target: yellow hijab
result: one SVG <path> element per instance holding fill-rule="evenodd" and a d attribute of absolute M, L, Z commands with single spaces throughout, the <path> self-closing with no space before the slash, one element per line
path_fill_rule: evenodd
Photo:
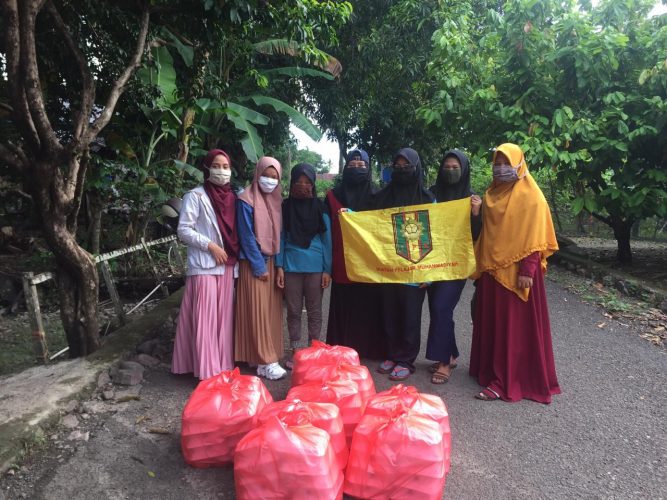
<path fill-rule="evenodd" d="M 547 202 L 541 190 L 530 174 L 522 151 L 518 145 L 506 143 L 497 148 L 493 159 L 500 151 L 508 158 L 512 167 L 516 169 L 519 178 L 516 182 L 508 183 L 493 181 L 484 196 L 482 214 L 482 231 L 475 245 L 477 264 L 477 271 L 472 277 L 479 278 L 483 272 L 487 272 L 504 287 L 514 292 L 524 301 L 528 300 L 530 288 L 521 289 L 517 287 L 519 263 L 522 259 L 537 251 L 541 253 L 542 271 L 546 272 L 548 257 L 558 250 L 558 246 L 550 212 Z"/>

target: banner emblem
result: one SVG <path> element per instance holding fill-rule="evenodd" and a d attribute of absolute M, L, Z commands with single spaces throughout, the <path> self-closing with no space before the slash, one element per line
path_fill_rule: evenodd
<path fill-rule="evenodd" d="M 394 234 L 394 243 L 396 254 L 413 263 L 418 263 L 432 251 L 433 247 L 431 233 L 429 214 L 428 210 L 419 210 L 410 212 L 403 212 L 392 214 L 392 223 Z"/>

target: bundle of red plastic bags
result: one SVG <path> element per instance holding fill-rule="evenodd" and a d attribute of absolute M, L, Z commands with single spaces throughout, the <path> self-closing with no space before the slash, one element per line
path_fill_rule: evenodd
<path fill-rule="evenodd" d="M 273 416 L 263 425 L 250 432 L 238 443 L 234 460 L 234 473 L 237 499 L 253 500 L 262 498 L 317 499 L 327 500 L 342 498 L 343 473 L 337 463 L 330 436 L 327 432 L 308 423 L 294 425 L 280 420 L 277 416 Z"/>
<path fill-rule="evenodd" d="M 359 392 L 363 400 L 367 401 L 376 394 L 374 382 L 370 373 L 367 367 L 362 365 L 342 364 L 335 365 L 314 365 L 309 367 L 305 372 L 301 378 L 303 383 L 324 382 L 334 380 L 351 380 L 357 383 Z"/>
<path fill-rule="evenodd" d="M 365 414 L 355 431 L 345 476 L 344 492 L 354 497 L 369 499 L 409 499 L 441 499 L 445 484 L 445 449 L 441 429 L 437 422 L 406 407 L 400 407 L 382 414 Z"/>
<path fill-rule="evenodd" d="M 254 376 L 241 375 L 238 368 L 231 371 L 225 371 L 199 383 L 187 402 L 182 415 L 181 443 L 183 455 L 187 463 L 195 467 L 203 468 L 224 465 L 233 461 L 235 447 L 242 437 L 256 427 L 258 415 L 265 406 L 274 400 L 260 379 Z"/>
<path fill-rule="evenodd" d="M 445 451 L 445 469 L 448 474 L 450 467 L 451 443 L 451 435 L 448 412 L 444 402 L 439 396 L 419 393 L 416 387 L 399 384 L 390 389 L 377 394 L 367 402 L 366 409 L 364 415 L 384 415 L 389 414 L 402 407 L 409 408 L 419 414 L 430 418 L 437 422 L 441 429 Z"/>
<path fill-rule="evenodd" d="M 304 383 L 304 377 L 306 373 L 311 367 L 342 364 L 359 365 L 360 363 L 358 353 L 353 349 L 345 346 L 331 345 L 318 341 L 314 340 L 311 347 L 299 350 L 294 355 L 293 361 L 292 386 L 296 386 Z"/>
<path fill-rule="evenodd" d="M 259 416 L 258 426 L 262 425 L 272 418 L 277 417 L 283 422 L 289 425 L 310 424 L 327 432 L 330 436 L 333 449 L 340 469 L 344 470 L 348 457 L 348 450 L 344 428 L 339 408 L 335 404 L 329 403 L 308 402 L 288 399 L 281 401 L 273 402 L 265 407 Z"/>
<path fill-rule="evenodd" d="M 332 380 L 322 383 L 314 382 L 293 387 L 287 394 L 287 399 L 296 399 L 311 402 L 333 403 L 339 408 L 344 426 L 347 443 L 350 444 L 353 432 L 356 426 L 361 419 L 365 408 L 365 402 L 362 398 L 359 392 L 357 383 L 351 380 Z"/>

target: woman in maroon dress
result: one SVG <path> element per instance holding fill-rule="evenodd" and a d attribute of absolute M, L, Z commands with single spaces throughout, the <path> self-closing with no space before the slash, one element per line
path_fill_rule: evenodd
<path fill-rule="evenodd" d="M 522 151 L 518 145 L 507 143 L 498 147 L 493 156 L 493 182 L 485 194 L 482 212 L 482 232 L 476 243 L 477 273 L 473 277 L 477 279 L 476 302 L 473 314 L 473 336 L 471 352 L 470 371 L 484 389 L 474 397 L 487 401 L 499 399 L 511 402 L 527 399 L 550 404 L 552 395 L 560 393 L 554 362 L 549 318 L 543 277 L 546 270 L 546 260 L 558 247 L 549 208 L 543 194 L 530 174 Z"/>

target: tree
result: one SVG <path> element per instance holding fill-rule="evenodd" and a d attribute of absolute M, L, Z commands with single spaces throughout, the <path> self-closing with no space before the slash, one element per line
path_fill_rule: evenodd
<path fill-rule="evenodd" d="M 631 263 L 630 230 L 636 220 L 653 215 L 663 216 L 667 211 L 667 134 L 665 114 L 667 103 L 667 71 L 663 57 L 667 49 L 667 16 L 649 18 L 648 13 L 655 2 L 643 0 L 607 0 L 594 6 L 585 2 L 581 6 L 553 1 L 513 0 L 500 9 L 491 3 L 459 1 L 460 16 L 445 15 L 449 20 L 434 35 L 434 52 L 429 68 L 433 82 L 430 101 L 417 112 L 435 131 L 447 125 L 449 137 L 483 155 L 503 139 L 521 143 L 532 167 L 553 168 L 562 187 L 573 186 L 578 194 L 573 201 L 574 213 L 586 210 L 611 227 L 618 242 L 617 258 L 622 263 Z"/>

